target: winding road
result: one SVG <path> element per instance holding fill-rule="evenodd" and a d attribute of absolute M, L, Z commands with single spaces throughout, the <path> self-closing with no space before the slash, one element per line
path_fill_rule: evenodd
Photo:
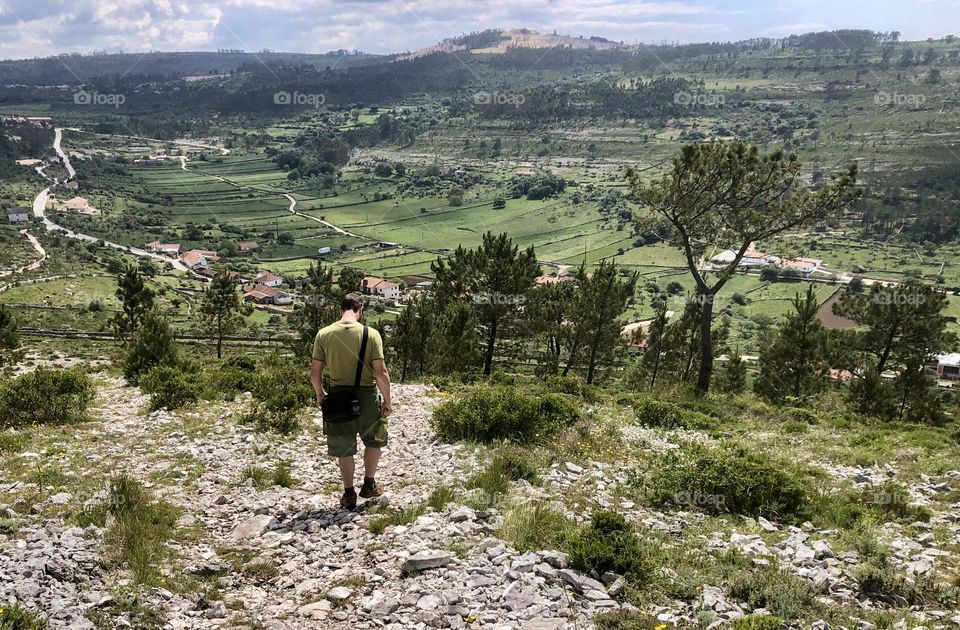
<path fill-rule="evenodd" d="M 177 270 L 186 272 L 189 270 L 181 261 L 141 249 L 112 242 L 68 229 L 54 222 L 46 216 L 45 211 L 51 188 L 57 187 L 61 183 L 54 178 L 51 186 L 44 189 L 35 197 L 33 204 L 33 214 L 42 221 L 47 232 L 55 232 L 76 240 L 93 243 L 102 242 L 107 247 L 140 257 L 145 257 L 167 263 Z M 70 179 L 74 178 L 76 174 L 67 155 L 62 149 L 62 128 L 56 128 L 53 147 L 56 152 L 63 162 Z"/>

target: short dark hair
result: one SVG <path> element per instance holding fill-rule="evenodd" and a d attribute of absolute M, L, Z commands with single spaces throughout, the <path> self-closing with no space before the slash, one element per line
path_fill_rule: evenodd
<path fill-rule="evenodd" d="M 364 305 L 364 300 L 361 294 L 351 292 L 343 296 L 341 300 L 341 310 L 344 311 L 350 310 L 355 312 L 360 310 Z"/>

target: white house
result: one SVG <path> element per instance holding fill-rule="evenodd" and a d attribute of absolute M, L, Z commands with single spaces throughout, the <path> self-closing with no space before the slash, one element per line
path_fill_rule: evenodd
<path fill-rule="evenodd" d="M 361 286 L 361 291 L 366 294 L 375 295 L 387 299 L 395 300 L 400 299 L 401 295 L 400 285 L 377 277 L 364 277 Z"/>
<path fill-rule="evenodd" d="M 283 278 L 268 271 L 262 270 L 256 275 L 256 283 L 272 288 L 280 288 L 283 284 Z"/>

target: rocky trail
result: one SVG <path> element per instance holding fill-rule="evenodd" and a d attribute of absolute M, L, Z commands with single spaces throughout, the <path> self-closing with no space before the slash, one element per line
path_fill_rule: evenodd
<path fill-rule="evenodd" d="M 461 479 L 479 465 L 475 456 L 463 447 L 436 442 L 429 428 L 431 389 L 419 385 L 397 386 L 389 447 L 385 450 L 378 479 L 387 486 L 387 495 L 350 511 L 338 508 L 339 486 L 334 464 L 323 453 L 322 437 L 313 430 L 288 439 L 266 437 L 234 422 L 239 404 L 214 405 L 200 412 L 140 414 L 147 397 L 111 378 L 102 389 L 96 413 L 103 421 L 77 431 L 96 433 L 79 459 L 91 470 L 122 471 L 147 483 L 154 495 L 181 507 L 180 531 L 194 533 L 174 538 L 175 560 L 164 579 L 176 583 L 179 571 L 199 581 L 217 576 L 219 600 L 182 592 L 175 588 L 152 588 L 145 604 L 163 611 L 170 628 L 264 627 L 269 629 L 450 627 L 546 629 L 584 627 L 591 612 L 617 606 L 604 584 L 567 568 L 565 555 L 553 552 L 518 554 L 494 536 L 503 518 L 496 510 L 474 511 L 454 500 L 442 512 L 429 511 L 408 525 L 391 526 L 377 536 L 366 528 L 377 510 L 421 504 L 435 487 Z M 54 518 L 27 532 L 0 561 L 0 601 L 16 598 L 50 614 L 52 628 L 93 628 L 83 612 L 114 604 L 113 589 L 126 584 L 126 578 L 106 571 L 98 561 L 102 529 L 70 527 Z M 288 460 L 297 483 L 293 488 L 271 487 L 261 491 L 243 477 L 246 467 Z M 68 492 L 46 498 L 34 511 L 83 499 Z M 105 490 L 85 500 L 88 505 L 103 500 Z M 275 576 L 249 569 L 276 566 Z M 120 617 L 115 627 L 131 627 L 129 618 Z"/>
<path fill-rule="evenodd" d="M 395 385 L 395 413 L 378 478 L 388 488 L 385 496 L 350 511 L 338 508 L 339 486 L 335 464 L 324 455 L 324 441 L 315 422 L 289 438 L 256 432 L 238 419 L 249 407 L 248 394 L 231 403 L 205 403 L 191 410 L 145 412 L 147 397 L 120 379 L 102 374 L 93 422 L 66 429 L 42 451 L 18 453 L 25 469 L 61 468 L 66 488 L 0 510 L 0 517 L 19 522 L 17 534 L 0 531 L 0 603 L 16 601 L 49 615 L 53 630 L 115 628 L 292 630 L 322 628 L 475 628 L 535 630 L 591 628 L 595 613 L 623 608 L 624 578 L 613 574 L 590 575 L 571 569 L 565 554 L 549 549 L 521 554 L 501 538 L 505 513 L 518 503 L 547 502 L 582 523 L 596 506 L 614 507 L 648 536 L 659 537 L 670 545 L 695 545 L 703 553 L 739 553 L 759 569 L 775 564 L 818 587 L 822 603 L 871 611 L 886 606 L 862 591 L 854 575 L 861 560 L 857 552 L 838 547 L 835 531 L 785 525 L 746 517 L 723 527 L 699 511 L 652 509 L 622 498 L 628 467 L 590 461 L 555 461 L 540 472 L 541 483 L 514 482 L 508 498 L 496 508 L 476 509 L 475 491 L 461 490 L 465 478 L 483 468 L 487 456 L 482 449 L 437 441 L 428 423 L 439 393 L 426 385 Z M 150 627 L 120 603 L 131 590 L 130 574 L 104 561 L 104 528 L 71 526 L 68 510 L 101 504 L 107 496 L 105 480 L 120 471 L 144 483 L 153 495 L 180 508 L 171 557 L 164 560 L 159 584 L 141 591 L 140 607 L 158 612 L 164 621 Z M 900 575 L 929 576 L 960 541 L 960 512 L 950 510 L 908 527 L 884 527 Z M 693 628 L 706 614 L 717 629 L 744 615 L 767 612 L 731 598 L 715 585 L 698 584 L 696 598 L 648 608 L 647 612 L 659 622 Z M 898 474 L 892 467 L 824 466 L 826 473 L 862 488 L 877 487 Z M 669 434 L 629 424 L 618 429 L 630 452 L 653 452 L 676 447 Z M 910 490 L 921 505 L 949 491 L 960 475 L 952 470 L 941 478 L 924 478 Z M 281 462 L 290 462 L 291 487 L 255 485 L 249 468 L 273 469 Z M 960 627 L 958 611 L 926 609 L 911 613 L 932 628 Z M 0 481 L 0 497 L 35 491 L 37 483 Z M 453 488 L 449 501 L 438 509 L 426 508 L 426 500 L 437 487 Z M 417 510 L 401 524 L 371 527 L 378 519 L 402 509 Z M 685 438 L 709 439 L 690 431 Z"/>

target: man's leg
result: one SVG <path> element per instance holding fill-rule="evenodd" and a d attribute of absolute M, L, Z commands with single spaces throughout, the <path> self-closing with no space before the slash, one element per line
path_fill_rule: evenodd
<path fill-rule="evenodd" d="M 355 470 L 355 460 L 353 455 L 346 457 L 342 457 L 338 459 L 338 463 L 343 484 L 344 489 L 353 489 Z M 366 452 L 364 458 L 366 463 Z"/>
<path fill-rule="evenodd" d="M 364 459 L 364 476 L 367 478 L 374 478 L 381 455 L 381 448 L 377 447 L 366 447 L 364 450 L 363 461 Z"/>

